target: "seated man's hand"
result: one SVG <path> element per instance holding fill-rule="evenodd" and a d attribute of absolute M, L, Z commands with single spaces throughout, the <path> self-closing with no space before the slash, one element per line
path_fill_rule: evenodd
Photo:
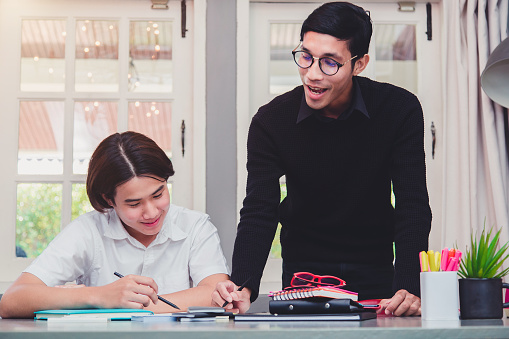
<path fill-rule="evenodd" d="M 238 292 L 239 287 L 229 280 L 217 283 L 215 291 L 212 294 L 212 302 L 221 307 L 223 307 L 225 302 L 229 302 L 224 308 L 228 311 L 236 313 L 243 313 L 247 312 L 250 307 L 250 298 L 251 292 L 249 288 L 245 288 Z"/>
<path fill-rule="evenodd" d="M 380 308 L 376 313 L 385 313 L 386 315 L 405 316 L 416 316 L 421 315 L 421 302 L 420 298 L 414 295 L 403 289 L 397 291 L 394 296 L 390 299 L 382 299 L 380 302 Z"/>

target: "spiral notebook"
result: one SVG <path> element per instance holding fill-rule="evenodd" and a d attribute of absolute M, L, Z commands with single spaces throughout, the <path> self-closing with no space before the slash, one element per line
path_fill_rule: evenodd
<path fill-rule="evenodd" d="M 313 298 L 319 297 L 320 298 L 325 298 L 342 299 L 347 298 L 356 301 L 358 300 L 358 294 L 354 292 L 338 288 L 324 287 L 311 287 L 307 288 L 302 288 L 285 290 L 277 291 L 269 293 L 269 296 L 274 300 L 291 300 Z"/>

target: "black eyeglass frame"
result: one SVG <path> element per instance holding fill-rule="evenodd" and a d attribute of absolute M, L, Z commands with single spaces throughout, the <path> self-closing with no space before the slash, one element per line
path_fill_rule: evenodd
<path fill-rule="evenodd" d="M 314 56 L 310 53 L 306 51 L 302 50 L 297 50 L 302 46 L 301 42 L 294 50 L 292 50 L 293 59 L 297 66 L 303 69 L 307 69 L 311 67 L 316 59 L 317 61 L 318 59 L 318 64 L 320 69 L 325 75 L 332 76 L 336 74 L 339 70 L 339 69 L 352 60 L 358 57 L 356 55 L 343 63 L 340 63 L 333 59 L 329 57 L 325 57 L 319 58 Z M 311 63 L 309 66 L 305 67 L 301 66 L 297 61 L 295 55 L 300 52 L 308 54 L 312 59 Z M 322 63 L 321 63 L 323 59 L 327 59 L 333 61 L 337 66 L 337 68 L 335 72 L 331 74 L 326 73 L 322 68 Z"/>

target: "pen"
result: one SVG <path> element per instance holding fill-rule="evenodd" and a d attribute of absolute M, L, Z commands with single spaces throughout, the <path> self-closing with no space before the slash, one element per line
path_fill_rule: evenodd
<path fill-rule="evenodd" d="M 455 271 L 456 266 L 457 262 L 457 259 L 454 257 L 450 259 L 448 265 L 446 269 L 446 271 Z"/>
<path fill-rule="evenodd" d="M 178 306 L 164 298 L 158 295 L 157 294 L 158 299 L 171 306 L 179 310 L 181 309 Z M 114 272 L 114 275 L 120 278 L 121 278 L 125 277 L 121 274 L 117 272 Z"/>
<path fill-rule="evenodd" d="M 239 288 L 237 291 L 242 291 L 242 290 L 246 285 L 249 282 L 250 278 L 248 278 Z M 226 300 L 222 306 L 224 308 L 229 302 L 227 301 Z"/>
<path fill-rule="evenodd" d="M 429 270 L 429 259 L 428 255 L 426 251 L 421 251 L 420 254 L 421 268 L 421 272 L 428 272 Z"/>
<path fill-rule="evenodd" d="M 436 253 L 435 251 L 434 264 L 434 271 L 440 271 L 441 258 L 441 254 L 438 250 Z"/>
<path fill-rule="evenodd" d="M 433 250 L 429 250 L 427 251 L 428 257 L 428 265 L 429 271 L 434 271 L 434 264 L 435 260 L 434 258 L 435 254 Z"/>
<path fill-rule="evenodd" d="M 448 264 L 449 252 L 448 248 L 444 248 L 442 251 L 441 260 L 441 271 L 446 271 L 447 269 Z"/>

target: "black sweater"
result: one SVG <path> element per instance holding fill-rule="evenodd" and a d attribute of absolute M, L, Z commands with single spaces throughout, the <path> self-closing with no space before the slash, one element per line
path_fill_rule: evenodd
<path fill-rule="evenodd" d="M 247 286 L 253 291 L 252 300 L 257 298 L 260 280 L 278 223 L 282 224 L 281 240 L 283 260 L 294 262 L 298 260 L 355 263 L 393 263 L 393 241 L 396 245 L 395 275 L 393 285 L 394 292 L 403 288 L 419 296 L 419 252 L 428 248 L 428 238 L 431 225 L 431 216 L 426 185 L 424 144 L 424 125 L 422 109 L 417 98 L 406 90 L 389 84 L 376 82 L 363 77 L 356 77 L 369 117 L 355 110 L 347 119 L 324 122 L 312 116 L 297 123 L 297 117 L 304 93 L 302 86 L 280 96 L 260 108 L 252 120 L 248 136 L 247 187 L 233 254 L 232 280 L 239 285 L 250 278 Z M 279 177 L 286 175 L 287 197 L 280 205 Z M 391 204 L 391 181 L 396 199 L 395 210 Z"/>

